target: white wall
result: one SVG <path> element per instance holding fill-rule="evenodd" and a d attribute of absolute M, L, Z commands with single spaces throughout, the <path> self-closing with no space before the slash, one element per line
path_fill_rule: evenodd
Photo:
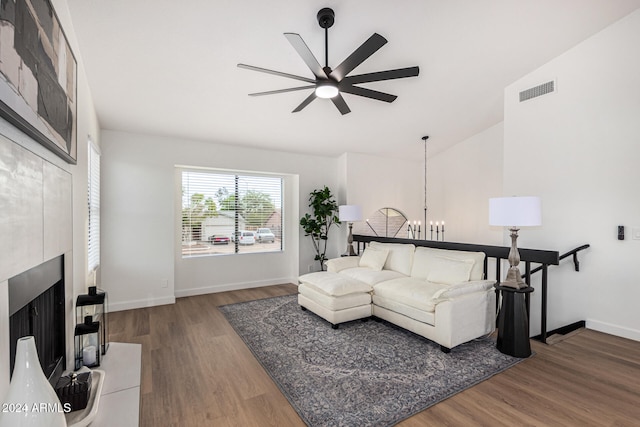
<path fill-rule="evenodd" d="M 535 195 L 543 197 L 543 226 L 520 231 L 519 246 L 553 249 L 563 252 L 585 243 L 591 244 L 591 248 L 580 254 L 581 272 L 574 272 L 570 261 L 550 270 L 549 307 L 549 330 L 585 318 L 589 328 L 640 340 L 640 312 L 637 308 L 640 292 L 637 281 L 636 263 L 640 255 L 640 240 L 631 240 L 631 227 L 640 227 L 640 200 L 637 195 L 640 178 L 640 48 L 640 9 L 506 88 L 505 103 L 504 195 Z M 518 92 L 557 78 L 557 92 L 519 103 Z M 617 225 L 626 225 L 627 236 L 625 241 L 617 241 Z M 533 319 L 532 332 L 537 329 L 537 321 Z M 537 307 L 532 304 L 532 314 L 537 315 Z"/>
<path fill-rule="evenodd" d="M 360 205 L 365 219 L 381 208 L 389 207 L 394 208 L 406 215 L 409 220 L 419 220 L 423 218 L 424 193 L 423 162 L 421 158 L 414 160 L 408 160 L 357 153 L 345 153 L 340 157 L 344 170 L 344 185 L 346 189 L 344 204 Z M 348 231 L 347 227 L 341 227 L 345 243 Z"/>
<path fill-rule="evenodd" d="M 488 198 L 502 195 L 503 122 L 501 122 L 442 152 L 428 159 L 428 221 L 445 221 L 445 239 L 448 241 L 495 245 L 503 245 L 503 230 L 489 226 L 488 213 Z"/>
<path fill-rule="evenodd" d="M 75 313 L 73 309 L 76 295 L 87 292 L 87 279 L 88 275 L 86 258 L 87 248 L 87 151 L 86 143 L 88 135 L 99 145 L 99 126 L 85 74 L 77 42 L 65 0 L 53 0 L 52 2 L 76 58 L 78 67 L 77 110 L 77 165 L 70 165 L 38 143 L 28 137 L 4 120 L 0 118 L 0 138 L 13 143 L 45 160 L 48 169 L 54 166 L 60 169 L 59 173 L 71 173 L 73 219 L 72 226 L 72 250 L 65 259 L 65 289 L 67 304 L 67 363 L 73 365 L 73 332 Z M 6 281 L 7 277 L 0 277 L 0 299 L 0 338 L 8 336 L 8 314 L 4 309 L 8 300 Z M 4 396 L 8 383 L 8 338 L 0 340 L 4 343 L 0 347 L 0 396 Z M 42 260 L 50 259 L 55 255 L 49 250 L 42 254 Z M 10 241 L 12 247 L 21 243 Z M 51 242 L 50 249 L 54 249 L 57 245 Z M 57 246 L 61 252 L 64 246 Z M 26 266 L 30 268 L 38 264 Z M 49 201 L 55 204 L 55 199 Z M 0 212 L 1 216 L 7 212 Z"/>
<path fill-rule="evenodd" d="M 175 297 L 272 284 L 295 282 L 298 274 L 317 268 L 310 238 L 304 236 L 297 221 L 308 209 L 308 196 L 311 191 L 327 185 L 336 195 L 339 191 L 337 159 L 237 147 L 228 145 L 111 131 L 102 131 L 103 164 L 102 173 L 102 218 L 103 244 L 102 275 L 103 285 L 110 293 L 110 304 L 113 310 L 172 303 Z M 232 256 L 217 256 L 182 259 L 179 253 L 179 186 L 177 182 L 176 165 L 278 173 L 285 175 L 285 249 L 283 253 L 247 254 Z M 337 238 L 331 238 L 328 255 L 337 256 Z M 163 279 L 170 281 L 167 288 L 160 287 Z"/>

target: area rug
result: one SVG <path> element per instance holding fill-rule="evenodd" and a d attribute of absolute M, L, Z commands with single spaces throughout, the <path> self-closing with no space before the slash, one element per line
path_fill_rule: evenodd
<path fill-rule="evenodd" d="M 456 347 L 448 354 L 442 353 L 438 344 L 386 322 L 358 321 L 344 323 L 336 330 L 327 322 L 309 311 L 301 311 L 295 295 L 284 296 L 223 306 L 219 308 L 308 426 L 390 426 L 427 408 L 512 366 L 522 360 L 500 353 L 491 339 L 479 339 Z"/>

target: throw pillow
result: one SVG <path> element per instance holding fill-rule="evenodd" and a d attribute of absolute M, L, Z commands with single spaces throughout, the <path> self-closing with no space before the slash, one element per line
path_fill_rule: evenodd
<path fill-rule="evenodd" d="M 434 259 L 429 272 L 427 280 L 432 282 L 445 284 L 449 285 L 468 281 L 470 276 L 471 270 L 475 262 L 471 259 L 460 260 L 446 257 L 434 257 Z"/>
<path fill-rule="evenodd" d="M 360 259 L 359 266 L 362 267 L 367 267 L 376 271 L 381 271 L 387 259 L 389 253 L 388 249 L 384 248 L 377 248 L 367 247 L 364 252 Z"/>

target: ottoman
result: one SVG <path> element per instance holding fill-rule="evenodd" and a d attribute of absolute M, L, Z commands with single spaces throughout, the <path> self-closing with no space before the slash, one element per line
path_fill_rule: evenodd
<path fill-rule="evenodd" d="M 344 276 L 337 273 L 323 271 L 303 275 L 299 277 L 298 302 L 302 309 L 307 309 L 331 323 L 333 328 L 337 329 L 339 323 L 360 319 L 368 319 L 371 315 L 371 295 L 372 287 L 367 283 Z"/>

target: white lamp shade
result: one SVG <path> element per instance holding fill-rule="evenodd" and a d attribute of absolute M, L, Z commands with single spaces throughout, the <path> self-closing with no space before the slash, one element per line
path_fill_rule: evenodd
<path fill-rule="evenodd" d="M 500 198 L 489 198 L 489 224 L 495 226 L 538 226 L 542 224 L 541 215 L 541 201 L 539 197 L 504 197 Z"/>
<path fill-rule="evenodd" d="M 342 222 L 347 222 L 360 221 L 362 218 L 362 210 L 360 206 L 354 205 L 340 205 L 339 208 L 339 220 Z"/>

